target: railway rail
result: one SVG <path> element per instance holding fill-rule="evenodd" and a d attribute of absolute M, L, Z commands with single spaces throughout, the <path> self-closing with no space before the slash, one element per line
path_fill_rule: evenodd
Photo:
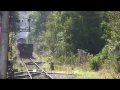
<path fill-rule="evenodd" d="M 35 60 L 30 58 L 31 59 L 25 59 L 21 58 L 21 63 L 23 66 L 24 68 L 25 66 L 26 71 L 25 69 L 24 75 L 20 76 L 19 76 L 16 78 L 23 77 L 28 77 L 26 79 L 52 79 L 54 78 L 45 71 L 37 64 L 38 62 L 36 64 Z M 34 66 L 35 70 L 38 70 L 36 71 L 32 71 L 30 70 L 30 66 Z M 29 62 L 26 62 L 26 60 L 29 60 Z M 31 64 L 26 64 L 28 63 L 33 63 Z M 40 63 L 40 62 L 39 61 L 39 63 Z M 37 77 L 38 78 L 36 78 L 36 77 Z"/>

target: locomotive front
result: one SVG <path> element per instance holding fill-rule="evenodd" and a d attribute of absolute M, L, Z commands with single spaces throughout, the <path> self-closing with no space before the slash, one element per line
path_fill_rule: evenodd
<path fill-rule="evenodd" d="M 29 58 L 27 59 L 32 58 L 33 48 L 33 44 L 27 44 L 26 40 L 27 42 L 26 38 L 19 38 L 17 41 L 17 47 L 20 59 L 21 58 Z"/>

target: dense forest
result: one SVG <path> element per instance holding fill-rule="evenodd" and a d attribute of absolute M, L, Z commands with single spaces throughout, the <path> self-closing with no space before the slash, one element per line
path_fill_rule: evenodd
<path fill-rule="evenodd" d="M 105 40 L 100 37 L 103 35 L 103 31 L 101 25 L 101 23 L 104 17 L 104 13 L 102 12 L 89 12 L 83 11 L 85 12 L 77 11 L 78 12 L 72 11 L 62 11 L 60 12 L 54 11 L 52 12 L 37 12 L 34 14 L 31 13 L 31 17 L 33 15 L 36 20 L 35 29 L 32 34 L 34 34 L 36 37 L 43 36 L 45 40 L 42 40 L 47 44 L 49 43 L 49 45 L 43 45 L 45 47 L 49 47 L 50 50 L 55 53 L 55 52 L 61 54 L 59 53 L 64 54 L 63 52 L 70 53 L 70 52 L 77 53 L 77 49 L 79 48 L 87 51 L 93 54 L 97 54 L 102 49 L 105 44 Z M 41 41 L 40 42 L 41 44 Z"/>
<path fill-rule="evenodd" d="M 67 11 L 35 11 L 31 12 L 30 13 L 29 17 L 35 20 L 33 26 L 33 28 L 32 33 L 31 33 L 29 38 L 31 39 L 39 45 L 37 48 L 37 51 L 39 54 L 40 50 L 48 51 L 52 51 L 51 52 L 50 54 L 57 58 L 63 57 L 66 56 L 70 57 L 72 55 L 76 55 L 77 53 L 77 49 L 82 49 L 86 51 L 89 55 L 88 58 L 92 69 L 96 69 L 97 70 L 102 63 L 109 61 L 113 61 L 118 63 L 119 55 L 115 54 L 115 52 L 119 51 L 119 42 L 120 38 L 119 33 L 119 24 L 120 12 L 114 11 Z"/>
<path fill-rule="evenodd" d="M 31 25 L 31 31 L 28 38 L 29 38 L 29 43 L 34 43 L 35 54 L 39 56 L 43 55 L 45 57 L 49 57 L 48 59 L 49 63 L 50 61 L 61 64 L 79 65 L 80 63 L 79 62 L 80 58 L 78 54 L 78 49 L 82 49 L 83 50 L 88 54 L 84 57 L 88 57 L 86 58 L 87 63 L 92 70 L 96 70 L 97 71 L 101 69 L 102 68 L 110 69 L 112 66 L 112 68 L 116 73 L 120 72 L 120 44 L 120 29 L 119 31 L 120 23 L 120 12 L 118 11 L 30 11 L 28 17 L 32 20 Z"/>

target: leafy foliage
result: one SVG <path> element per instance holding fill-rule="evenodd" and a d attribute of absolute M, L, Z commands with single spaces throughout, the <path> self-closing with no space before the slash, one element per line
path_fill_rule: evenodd
<path fill-rule="evenodd" d="M 102 36 L 103 32 L 101 26 L 100 28 L 100 23 L 102 19 L 102 16 L 100 12 L 92 12 L 80 11 L 54 11 L 48 13 L 46 12 L 36 12 L 35 15 L 33 15 L 36 19 L 35 25 L 34 36 L 33 38 L 36 37 L 39 39 L 40 39 L 42 35 L 43 37 L 42 41 L 43 39 L 44 44 L 48 44 L 45 46 L 50 49 L 53 53 L 54 52 L 61 50 L 59 53 L 65 52 L 68 53 L 72 51 L 72 52 L 76 53 L 78 48 L 81 48 L 85 50 L 88 50 L 88 52 L 95 54 L 99 52 L 104 45 L 104 40 L 100 38 Z M 46 15 L 46 17 L 42 20 L 39 18 L 43 18 L 44 15 Z M 47 13 L 47 15 L 45 14 L 45 13 Z M 94 43 L 95 42 L 97 43 Z"/>
<path fill-rule="evenodd" d="M 32 26 L 32 31 L 29 37 L 29 39 L 33 42 L 37 42 L 37 46 L 35 43 L 37 52 L 39 54 L 47 52 L 55 58 L 55 60 L 58 60 L 58 62 L 65 62 L 70 63 L 79 62 L 79 60 L 76 54 L 77 54 L 77 49 L 82 49 L 88 52 L 88 61 L 90 65 L 90 67 L 94 70 L 99 70 L 99 69 L 103 63 L 109 62 L 111 63 L 107 63 L 109 67 L 110 66 L 111 66 L 115 68 L 115 70 L 119 71 L 119 62 L 120 38 L 120 33 L 119 29 L 120 21 L 120 12 L 118 11 L 106 11 L 108 12 L 88 11 L 48 11 L 44 12 L 40 11 L 36 11 L 34 12 L 30 12 L 30 17 L 34 19 L 35 19 Z M 117 54 L 116 55 L 116 56 L 113 55 Z"/>
<path fill-rule="evenodd" d="M 104 38 L 106 42 L 106 45 L 105 46 L 102 50 L 98 55 L 97 57 L 102 57 L 97 59 L 97 60 L 101 61 L 102 59 L 102 63 L 100 64 L 102 64 L 109 61 L 109 62 L 107 66 L 109 65 L 109 67 L 113 67 L 116 72 L 120 72 L 120 67 L 119 60 L 120 52 L 119 54 L 120 48 L 119 49 L 120 42 L 119 44 L 120 39 L 120 35 L 119 37 L 120 33 L 119 28 L 120 20 L 119 22 L 120 16 L 120 12 L 116 12 L 115 10 L 114 12 L 108 11 L 110 12 L 106 12 L 105 15 L 106 18 L 108 18 L 101 23 L 101 24 L 104 30 L 104 34 L 103 34 L 102 38 Z M 105 61 L 106 60 L 108 61 Z"/>

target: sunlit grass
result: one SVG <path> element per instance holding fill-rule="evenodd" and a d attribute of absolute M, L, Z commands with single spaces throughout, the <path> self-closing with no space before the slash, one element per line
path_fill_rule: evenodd
<path fill-rule="evenodd" d="M 44 56 L 40 57 L 41 58 L 47 62 L 47 63 L 43 65 L 43 69 L 48 72 L 59 73 L 71 74 L 75 74 L 77 79 L 119 79 L 120 78 L 120 74 L 115 73 L 113 70 L 108 70 L 103 68 L 97 71 L 95 71 L 91 70 L 88 63 L 81 65 L 69 65 L 65 64 L 59 65 L 61 64 L 55 64 L 55 70 L 52 71 L 50 68 L 50 66 L 49 62 L 46 61 L 52 61 L 49 59 L 54 59 L 52 57 L 48 56 L 46 56 L 42 57 Z"/>
<path fill-rule="evenodd" d="M 97 79 L 98 77 L 98 76 L 97 72 L 90 71 L 78 70 L 74 70 L 73 73 L 76 74 L 78 78 L 89 79 Z"/>
<path fill-rule="evenodd" d="M 44 68 L 42 68 L 49 72 L 53 72 L 54 74 L 54 72 L 59 73 L 72 74 L 76 75 L 76 78 L 80 79 L 78 78 L 82 79 L 80 78 L 86 79 L 84 78 L 88 79 L 91 78 L 89 79 L 94 79 L 98 78 L 98 73 L 93 71 L 89 71 L 83 70 L 79 67 L 75 67 L 68 65 L 55 65 L 55 70 L 53 71 L 51 71 L 49 65 L 48 64 L 44 65 Z"/>
<path fill-rule="evenodd" d="M 112 69 L 108 70 L 107 69 L 103 69 L 99 71 L 99 77 L 102 79 L 119 79 L 120 78 L 120 74 L 119 73 L 115 73 Z"/>

